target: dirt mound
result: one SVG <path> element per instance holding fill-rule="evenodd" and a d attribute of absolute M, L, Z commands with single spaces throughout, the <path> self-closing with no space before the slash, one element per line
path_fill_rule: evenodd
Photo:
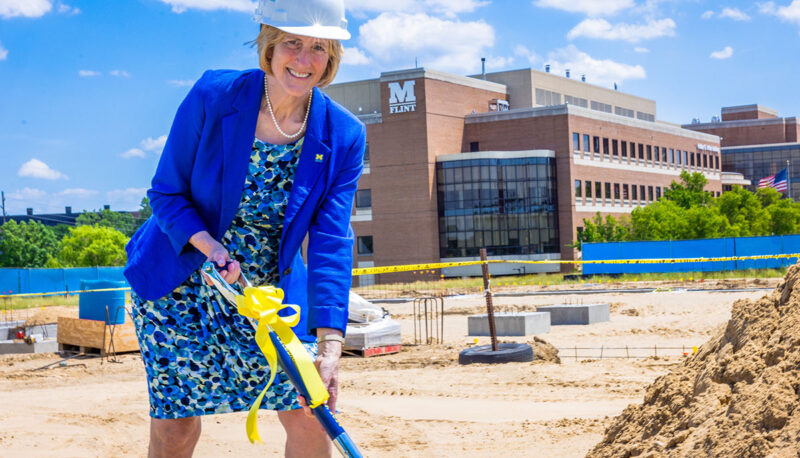
<path fill-rule="evenodd" d="M 29 316 L 26 320 L 23 326 L 32 326 L 55 323 L 58 323 L 58 317 L 62 316 L 74 318 L 78 318 L 78 307 L 53 306 L 51 307 L 43 307 L 35 311 L 29 310 Z"/>
<path fill-rule="evenodd" d="M 534 336 L 532 340 L 528 342 L 533 348 L 535 359 L 553 363 L 560 364 L 561 361 L 558 355 L 558 349 L 554 346 L 543 339 Z"/>
<path fill-rule="evenodd" d="M 588 457 L 671 456 L 797 456 L 800 439 L 800 315 L 800 268 L 793 266 L 773 293 L 756 301 L 739 300 L 733 304 L 731 321 L 699 349 L 698 353 L 668 374 L 659 378 L 647 389 L 643 405 L 630 405 L 609 426 L 602 441 L 589 453 Z"/>

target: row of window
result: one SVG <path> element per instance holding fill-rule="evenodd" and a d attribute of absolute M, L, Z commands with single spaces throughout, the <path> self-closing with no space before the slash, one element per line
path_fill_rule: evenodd
<path fill-rule="evenodd" d="M 633 160 L 646 161 L 652 163 L 667 164 L 674 167 L 689 168 L 698 168 L 720 170 L 720 158 L 719 154 L 700 152 L 694 152 L 660 146 L 615 139 L 573 132 L 572 137 L 573 151 L 579 152 L 608 155 L 612 157 L 623 158 L 629 157 Z"/>
<path fill-rule="evenodd" d="M 590 101 L 585 98 L 571 96 L 564 94 L 562 103 L 562 94 L 557 92 L 537 88 L 535 92 L 536 104 L 542 106 L 551 106 L 560 105 L 564 103 L 594 110 L 647 121 L 654 122 L 656 117 L 653 114 L 637 111 L 600 102 L 594 100 Z"/>
<path fill-rule="evenodd" d="M 580 199 L 584 197 L 588 200 L 593 198 L 597 199 L 633 201 L 646 201 L 650 202 L 659 200 L 665 193 L 668 187 L 648 185 L 641 185 L 622 183 L 615 183 L 585 180 L 575 180 L 574 185 L 574 190 L 576 199 Z M 720 193 L 715 191 L 715 196 L 718 197 Z"/>

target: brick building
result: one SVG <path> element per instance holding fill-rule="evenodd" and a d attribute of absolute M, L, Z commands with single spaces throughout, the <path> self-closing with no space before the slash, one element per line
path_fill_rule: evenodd
<path fill-rule="evenodd" d="M 480 247 L 486 247 L 493 258 L 518 260 L 575 259 L 576 251 L 570 247 L 584 219 L 597 213 L 620 215 L 658 199 L 683 170 L 702 172 L 709 180 L 708 190 L 718 194 L 722 189 L 719 137 L 657 121 L 654 101 L 588 84 L 582 81 L 529 69 L 467 77 L 419 68 L 384 73 L 377 79 L 332 85 L 325 91 L 367 123 L 368 154 L 355 203 L 353 226 L 357 236 L 356 265 L 362 267 L 477 259 Z M 444 269 L 444 275 L 476 274 L 476 268 Z M 558 271 L 559 265 L 538 265 L 525 271 Z M 521 267 L 501 264 L 496 273 L 517 273 Z M 358 281 L 365 283 L 375 280 L 361 276 Z"/>
<path fill-rule="evenodd" d="M 721 138 L 723 170 L 742 174 L 751 184 L 744 187 L 753 191 L 761 178 L 773 175 L 787 166 L 789 160 L 789 178 L 791 186 L 791 195 L 796 199 L 800 194 L 800 125 L 796 117 L 781 118 L 776 111 L 756 104 L 721 108 L 721 118 L 716 117 L 709 123 L 696 122 L 683 126 L 684 128 L 719 136 Z"/>

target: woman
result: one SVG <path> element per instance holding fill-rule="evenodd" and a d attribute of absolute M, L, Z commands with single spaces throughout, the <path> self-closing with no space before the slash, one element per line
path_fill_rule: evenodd
<path fill-rule="evenodd" d="M 234 284 L 242 271 L 255 284 L 273 284 L 285 289 L 285 302 L 302 306 L 302 318 L 295 331 L 312 353 L 331 396 L 328 405 L 335 412 L 338 365 L 347 318 L 347 303 L 351 279 L 353 234 L 348 221 L 361 168 L 365 137 L 364 125 L 317 89 L 333 81 L 343 51 L 339 40 L 348 38 L 342 0 L 262 0 L 256 19 L 263 24 L 257 42 L 261 70 L 242 71 L 209 71 L 197 82 L 179 108 L 148 195 L 154 214 L 131 239 L 125 273 L 133 289 L 133 314 L 147 374 L 151 409 L 150 456 L 191 456 L 200 433 L 202 415 L 247 410 L 268 379 L 268 364 L 254 342 L 252 326 L 204 283 L 198 269 L 205 260 L 216 262 L 225 280 Z M 280 370 L 262 408 L 274 409 L 287 434 L 286 456 L 330 456 L 330 443 L 313 416 L 300 410 L 302 400 Z M 307 271 L 300 253 L 301 243 L 308 234 Z"/>

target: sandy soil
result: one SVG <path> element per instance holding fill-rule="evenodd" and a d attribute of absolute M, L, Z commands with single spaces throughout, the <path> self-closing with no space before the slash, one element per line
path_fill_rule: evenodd
<path fill-rule="evenodd" d="M 742 292 L 734 293 L 673 291 L 642 294 L 624 294 L 506 297 L 494 298 L 498 311 L 531 310 L 542 304 L 610 302 L 612 321 L 588 326 L 554 326 L 550 333 L 539 336 L 561 349 L 562 364 L 541 361 L 494 366 L 484 365 L 461 366 L 457 364 L 458 351 L 476 343 L 467 335 L 467 314 L 484 312 L 483 299 L 477 295 L 445 299 L 444 344 L 414 346 L 413 304 L 383 304 L 402 324 L 406 346 L 400 354 L 365 359 L 344 358 L 341 371 L 340 420 L 367 457 L 423 456 L 468 457 L 499 456 L 582 457 L 602 439 L 606 426 L 631 403 L 642 403 L 645 387 L 683 362 L 682 353 L 702 344 L 730 319 L 732 303 L 737 299 L 758 299 L 768 292 Z M 30 370 L 58 360 L 55 355 L 0 356 L 0 449 L 3 455 L 52 456 L 55 450 L 61 456 L 145 456 L 147 440 L 147 398 L 143 366 L 138 355 L 125 355 L 116 363 L 103 363 L 98 359 L 66 362 L 67 366 L 35 371 Z M 265 412 L 260 423 L 261 437 L 274 439 L 261 446 L 251 446 L 245 438 L 244 413 L 205 417 L 196 457 L 281 455 L 284 436 L 275 416 Z M 601 350 L 604 356 L 626 356 L 625 346 L 631 358 L 599 358 Z M 507 340 L 534 342 L 532 337 Z M 488 343 L 488 338 L 479 338 L 478 344 Z"/>

